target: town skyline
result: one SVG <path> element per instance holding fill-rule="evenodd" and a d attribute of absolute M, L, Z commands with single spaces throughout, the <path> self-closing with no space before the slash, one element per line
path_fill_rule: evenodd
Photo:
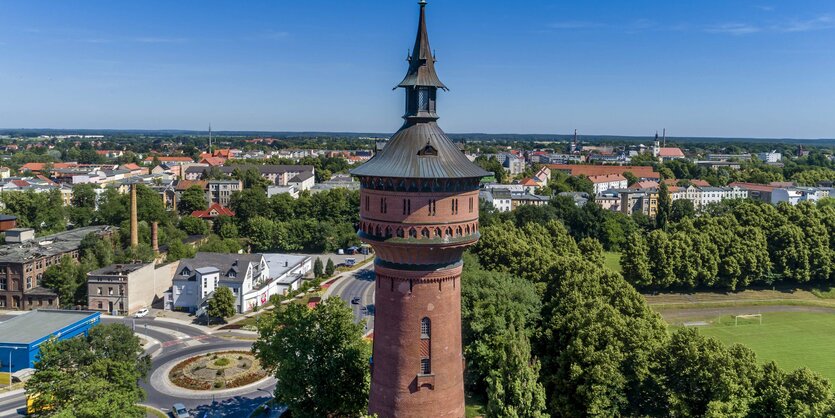
<path fill-rule="evenodd" d="M 826 116 L 835 96 L 831 75 L 826 70 L 835 59 L 826 47 L 835 29 L 832 13 L 824 3 L 753 2 L 692 6 L 645 1 L 627 6 L 554 5 L 539 1 L 522 4 L 435 1 L 429 17 L 441 74 L 455 94 L 441 96 L 441 122 L 449 132 L 563 134 L 578 130 L 597 135 L 649 135 L 663 125 L 671 136 L 769 138 L 832 138 L 835 124 Z M 400 76 L 411 37 L 409 25 L 385 25 L 386 21 L 408 12 L 414 1 L 354 3 L 319 1 L 298 5 L 257 3 L 243 11 L 214 2 L 199 8 L 190 3 L 114 7 L 102 2 L 80 6 L 33 3 L 6 4 L 7 23 L 0 31 L 0 50 L 9 62 L 0 72 L 0 86 L 12 99 L 0 104 L 0 126 L 14 128 L 121 129 L 202 129 L 210 123 L 225 130 L 284 131 L 395 132 L 401 97 L 385 88 Z"/>

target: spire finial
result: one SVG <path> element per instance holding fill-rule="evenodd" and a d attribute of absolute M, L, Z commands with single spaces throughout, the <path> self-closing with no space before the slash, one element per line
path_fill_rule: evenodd
<path fill-rule="evenodd" d="M 427 3 L 427 1 L 425 0 L 419 0 L 418 3 L 421 7 L 424 7 Z"/>

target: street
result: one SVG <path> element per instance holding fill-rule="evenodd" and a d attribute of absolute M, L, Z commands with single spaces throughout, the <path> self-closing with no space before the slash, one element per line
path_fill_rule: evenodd
<path fill-rule="evenodd" d="M 373 269 L 374 265 L 372 262 L 351 273 L 346 273 L 346 276 L 338 280 L 328 289 L 327 296 L 337 296 L 344 300 L 353 309 L 355 322 L 366 320 L 366 332 L 373 330 L 374 320 L 374 288 L 375 278 Z M 356 297 L 360 298 L 357 304 L 350 303 Z"/>

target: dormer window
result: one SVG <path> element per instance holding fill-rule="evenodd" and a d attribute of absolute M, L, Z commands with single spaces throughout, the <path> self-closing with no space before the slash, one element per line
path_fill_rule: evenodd
<path fill-rule="evenodd" d="M 191 271 L 187 268 L 184 268 L 181 272 L 181 276 L 187 276 L 191 275 Z"/>
<path fill-rule="evenodd" d="M 419 156 L 437 156 L 438 152 L 436 148 L 431 145 L 431 144 L 427 143 L 418 153 Z"/>

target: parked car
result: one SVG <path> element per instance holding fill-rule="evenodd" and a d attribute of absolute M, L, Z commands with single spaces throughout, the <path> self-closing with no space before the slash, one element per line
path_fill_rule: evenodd
<path fill-rule="evenodd" d="M 176 403 L 171 407 L 173 417 L 176 418 L 189 418 L 190 416 L 189 412 L 188 411 L 185 406 L 181 403 Z"/>
<path fill-rule="evenodd" d="M 141 308 L 141 309 L 134 313 L 134 317 L 137 318 L 141 318 L 147 316 L 149 313 L 149 309 L 147 308 Z"/>
<path fill-rule="evenodd" d="M 356 263 L 356 259 L 352 258 L 346 258 L 344 262 L 345 266 L 350 267 L 355 265 Z"/>

